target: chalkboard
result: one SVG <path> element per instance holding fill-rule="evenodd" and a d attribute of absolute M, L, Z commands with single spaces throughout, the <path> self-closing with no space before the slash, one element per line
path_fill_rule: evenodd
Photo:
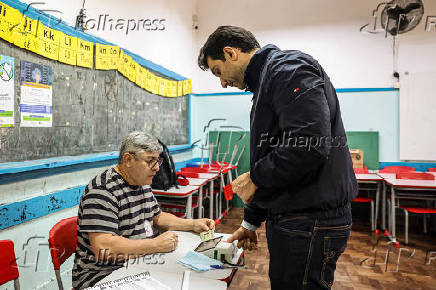
<path fill-rule="evenodd" d="M 119 150 L 122 138 L 130 132 L 138 130 L 148 132 L 159 138 L 168 145 L 177 145 L 189 143 L 189 98 L 185 96 L 176 98 L 167 98 L 151 94 L 130 81 L 116 71 L 104 71 L 67 65 L 37 55 L 33 53 L 16 47 L 0 39 L 0 54 L 15 57 L 15 128 L 0 128 L 0 162 L 7 162 L 29 160 L 68 155 L 75 155 Z M 20 95 L 19 75 L 20 69 L 20 60 L 25 60 L 40 64 L 51 66 L 53 70 L 53 126 L 49 128 L 36 128 L 20 127 L 20 117 L 19 113 Z"/>

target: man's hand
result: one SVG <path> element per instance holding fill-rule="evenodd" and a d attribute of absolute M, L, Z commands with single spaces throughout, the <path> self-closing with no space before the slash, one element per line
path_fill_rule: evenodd
<path fill-rule="evenodd" d="M 232 187 L 234 192 L 241 198 L 244 203 L 248 203 L 252 198 L 255 192 L 258 188 L 251 180 L 249 172 L 248 172 L 241 175 L 236 179 L 232 182 Z"/>
<path fill-rule="evenodd" d="M 210 230 L 214 230 L 215 228 L 215 223 L 213 220 L 205 218 L 201 219 L 196 219 L 192 220 L 193 222 L 192 229 L 190 229 L 196 233 L 199 233 Z"/>
<path fill-rule="evenodd" d="M 177 234 L 173 232 L 167 231 L 153 239 L 155 243 L 157 253 L 158 252 L 170 252 L 176 249 L 178 242 L 178 238 Z"/>
<path fill-rule="evenodd" d="M 243 247 L 245 249 L 243 250 L 248 250 L 250 251 L 256 249 L 257 249 L 258 239 L 257 233 L 255 231 L 251 231 L 246 229 L 241 226 L 238 230 L 235 231 L 232 235 L 227 241 L 228 242 L 232 242 L 236 240 L 238 240 L 237 246 L 239 248 Z"/>

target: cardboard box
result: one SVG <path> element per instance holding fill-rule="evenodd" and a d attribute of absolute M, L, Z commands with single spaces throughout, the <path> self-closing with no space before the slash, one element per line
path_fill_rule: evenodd
<path fill-rule="evenodd" d="M 363 155 L 363 151 L 359 149 L 350 149 L 350 154 L 352 159 L 353 167 L 354 168 L 363 168 L 363 159 L 364 161 Z"/>

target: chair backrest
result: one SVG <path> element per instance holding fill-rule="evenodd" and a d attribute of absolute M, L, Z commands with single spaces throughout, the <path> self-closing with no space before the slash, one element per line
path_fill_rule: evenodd
<path fill-rule="evenodd" d="M 16 258 L 14 248 L 14 243 L 10 240 L 0 240 L 0 285 L 13 280 L 17 279 L 19 276 L 18 267 L 16 263 Z"/>
<path fill-rule="evenodd" d="M 396 174 L 396 178 L 399 179 L 404 179 L 423 180 L 435 180 L 435 176 L 433 174 L 422 172 L 401 172 Z"/>
<path fill-rule="evenodd" d="M 368 174 L 369 172 L 367 167 L 365 166 L 362 167 L 364 168 L 353 168 L 355 174 Z"/>
<path fill-rule="evenodd" d="M 382 173 L 395 173 L 406 172 L 415 171 L 417 170 L 413 167 L 407 166 L 386 166 L 386 167 L 380 170 L 379 172 Z"/>
<path fill-rule="evenodd" d="M 426 171 L 431 172 L 436 172 L 436 168 L 428 168 L 428 170 Z"/>
<path fill-rule="evenodd" d="M 72 218 L 63 219 L 53 226 L 49 233 L 49 244 L 54 270 L 59 270 L 61 265 L 75 252 L 77 243 L 77 217 L 70 217 Z"/>

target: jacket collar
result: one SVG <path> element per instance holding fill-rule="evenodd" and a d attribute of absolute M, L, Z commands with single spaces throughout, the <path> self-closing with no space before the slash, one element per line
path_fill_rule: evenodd
<path fill-rule="evenodd" d="M 246 85 L 248 91 L 255 92 L 258 86 L 259 79 L 261 74 L 261 71 L 266 61 L 267 56 L 269 55 L 272 50 L 276 50 L 280 49 L 275 45 L 269 44 L 259 49 L 252 57 L 246 69 L 244 76 L 244 82 Z"/>

